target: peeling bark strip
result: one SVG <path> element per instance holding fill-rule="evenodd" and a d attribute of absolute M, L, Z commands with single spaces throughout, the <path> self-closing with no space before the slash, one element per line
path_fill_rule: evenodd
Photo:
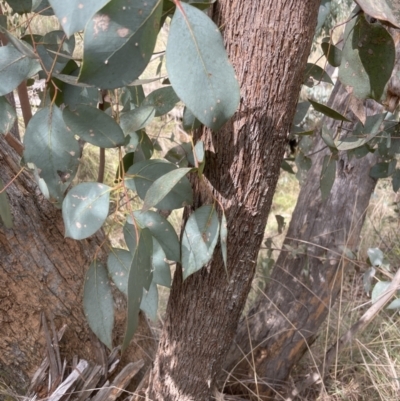
<path fill-rule="evenodd" d="M 227 279 L 220 250 L 216 249 L 214 258 L 209 265 L 183 282 L 180 268 L 176 272 L 167 309 L 167 314 L 150 382 L 148 394 L 151 400 L 211 400 L 216 378 L 228 351 L 250 288 L 269 210 L 276 185 L 289 129 L 293 118 L 303 75 L 316 23 L 319 0 L 255 0 L 251 1 L 219 0 L 214 7 L 214 14 L 217 25 L 223 28 L 229 56 L 234 65 L 241 88 L 241 103 L 239 109 L 231 121 L 218 132 L 203 131 L 195 135 L 204 141 L 207 150 L 205 175 L 207 183 L 194 182 L 196 206 L 212 202 L 209 195 L 210 190 L 225 208 L 228 224 L 228 260 L 229 284 Z"/>
<path fill-rule="evenodd" d="M 297 204 L 292 216 L 285 243 L 295 248 L 304 243 L 307 247 L 307 254 L 292 259 L 287 252 L 282 251 L 271 276 L 270 282 L 251 309 L 246 320 L 240 325 L 235 341 L 238 347 L 232 350 L 225 367 L 229 372 L 234 368 L 233 375 L 242 379 L 254 377 L 254 367 L 263 385 L 258 388 L 261 393 L 268 397 L 284 387 L 291 370 L 315 339 L 320 326 L 325 319 L 340 290 L 342 275 L 346 273 L 349 264 L 343 251 L 344 247 L 354 251 L 358 244 L 361 230 L 371 195 L 377 182 L 369 176 L 370 169 L 377 161 L 377 155 L 371 153 L 361 159 L 348 159 L 345 152 L 340 152 L 336 178 L 330 194 L 326 201 L 322 202 L 319 188 L 323 157 L 331 152 L 326 149 L 314 155 L 313 164 L 301 189 Z M 349 96 L 338 81 L 327 105 L 344 114 L 349 104 Z M 367 115 L 372 115 L 383 111 L 383 107 L 372 101 L 367 101 L 366 106 Z M 256 367 L 250 365 L 242 356 L 249 353 L 252 347 Z M 327 147 L 319 134 L 314 149 L 323 149 Z M 328 126 L 334 133 L 341 123 L 330 119 Z M 308 262 L 309 273 L 308 277 L 301 273 Z M 345 129 L 350 129 L 353 124 L 344 124 Z M 250 335 L 252 342 L 251 347 L 248 339 Z"/>

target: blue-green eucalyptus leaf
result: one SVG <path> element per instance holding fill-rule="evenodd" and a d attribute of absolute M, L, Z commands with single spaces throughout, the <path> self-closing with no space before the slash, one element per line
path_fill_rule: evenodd
<path fill-rule="evenodd" d="M 43 108 L 36 113 L 29 122 L 27 128 L 24 138 L 24 142 L 25 148 L 23 156 L 26 163 L 32 163 L 37 167 L 40 178 L 44 180 L 48 188 L 50 199 L 56 204 L 61 205 L 65 191 L 69 186 L 76 173 L 79 164 L 80 148 L 78 143 L 73 134 L 67 128 L 64 123 L 60 109 L 55 106 Z"/>
<path fill-rule="evenodd" d="M 104 148 L 111 148 L 123 145 L 125 138 L 123 131 L 113 118 L 104 112 L 94 107 L 85 104 L 81 104 L 71 108 L 65 108 L 63 111 L 63 118 L 66 125 L 69 129 L 81 138 L 94 145 Z"/>
<path fill-rule="evenodd" d="M 90 266 L 85 279 L 83 302 L 84 312 L 90 327 L 99 339 L 111 350 L 112 348 L 112 331 L 114 323 L 114 311 L 112 294 L 109 282 L 106 268 L 101 263 L 94 261 Z"/>
<path fill-rule="evenodd" d="M 232 116 L 238 107 L 240 98 L 239 89 L 234 70 L 229 61 L 224 47 L 223 40 L 218 28 L 206 14 L 192 6 L 184 3 L 178 3 L 171 25 L 169 35 L 166 52 L 166 64 L 170 82 L 179 97 L 203 124 L 217 131 Z"/>
<path fill-rule="evenodd" d="M 62 207 L 63 216 L 65 227 L 65 236 L 78 240 L 86 238 L 90 236 L 100 229 L 108 215 L 109 207 L 109 198 L 111 188 L 104 184 L 92 182 L 79 184 L 70 190 L 64 200 Z"/>
<path fill-rule="evenodd" d="M 219 235 L 219 220 L 214 206 L 209 205 L 205 205 L 194 211 L 187 220 L 182 238 L 182 264 L 183 278 L 185 279 L 189 276 L 202 268 L 207 263 L 211 260 Z"/>

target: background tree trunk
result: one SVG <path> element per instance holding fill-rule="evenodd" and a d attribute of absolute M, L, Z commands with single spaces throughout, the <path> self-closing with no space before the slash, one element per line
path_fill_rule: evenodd
<path fill-rule="evenodd" d="M 268 284 L 240 326 L 232 349 L 226 364 L 226 370 L 233 373 L 234 378 L 244 379 L 254 378 L 254 368 L 259 378 L 259 391 L 267 398 L 283 387 L 293 367 L 315 339 L 319 329 L 336 299 L 342 283 L 342 276 L 347 274 L 352 265 L 346 257 L 344 247 L 354 251 L 358 248 L 360 235 L 370 198 L 377 182 L 369 176 L 370 169 L 377 161 L 377 155 L 371 153 L 360 159 L 353 158 L 349 160 L 346 152 L 340 152 L 337 164 L 336 178 L 329 197 L 325 201 L 321 201 L 320 178 L 324 156 L 331 153 L 318 133 L 316 142 L 315 151 L 321 150 L 313 156 L 313 164 L 301 189 L 284 244 L 297 248 L 301 245 L 306 246 L 306 253 L 293 257 L 284 248 L 281 252 Z M 338 81 L 328 103 L 330 107 L 344 114 L 348 108 L 349 96 Z M 372 115 L 383 111 L 383 107 L 372 101 L 368 101 L 366 107 L 367 115 Z M 342 123 L 331 119 L 324 121 L 335 134 Z M 343 124 L 346 129 L 352 128 L 352 124 Z M 303 273 L 308 264 L 308 275 Z M 250 362 L 254 356 L 255 366 Z M 242 355 L 249 355 L 247 359 Z"/>
<path fill-rule="evenodd" d="M 0 224 L 0 380 L 22 393 L 26 388 L 32 375 L 40 365 L 45 355 L 44 336 L 40 324 L 42 311 L 48 319 L 53 319 L 58 330 L 66 323 L 67 329 L 60 344 L 62 356 L 66 357 L 69 365 L 74 355 L 99 364 L 104 364 L 105 350 L 88 328 L 82 306 L 83 284 L 86 270 L 95 256 L 100 259 L 104 259 L 108 248 L 104 235 L 100 232 L 84 241 L 77 241 L 64 238 L 64 229 L 61 212 L 43 198 L 30 173 L 25 170 L 6 190 L 10 202 L 14 225 L 13 229 L 7 229 Z M 134 342 L 126 357 L 132 360 L 142 359 L 149 362 L 156 347 L 144 318 L 142 323 Z M 18 157 L 0 135 L 0 177 L 6 185 L 19 173 L 20 169 Z M 117 296 L 116 301 L 118 309 L 115 332 L 116 344 L 120 343 L 124 330 L 125 301 L 123 297 Z"/>
<path fill-rule="evenodd" d="M 218 132 L 212 133 L 208 130 L 197 133 L 196 139 L 202 138 L 207 148 L 205 175 L 205 181 L 195 181 L 195 207 L 213 202 L 212 196 L 216 197 L 225 210 L 228 222 L 228 279 L 225 272 L 220 250 L 216 249 L 212 262 L 206 267 L 183 282 L 180 267 L 176 271 L 167 310 L 165 322 L 149 386 L 149 398 L 153 400 L 209 400 L 218 374 L 235 333 L 238 322 L 250 288 L 255 269 L 257 257 L 277 180 L 290 126 L 292 121 L 316 23 L 319 0 L 259 0 L 242 2 L 238 0 L 219 0 L 214 7 L 214 18 L 218 26 L 223 27 L 227 50 L 236 70 L 241 88 L 241 103 L 237 112 L 231 121 Z"/>

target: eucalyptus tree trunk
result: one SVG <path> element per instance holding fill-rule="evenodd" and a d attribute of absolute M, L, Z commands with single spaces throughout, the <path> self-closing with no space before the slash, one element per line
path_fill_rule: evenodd
<path fill-rule="evenodd" d="M 4 390 L 4 383 L 20 394 L 24 393 L 34 372 L 38 369 L 46 353 L 45 337 L 41 323 L 42 312 L 49 321 L 53 320 L 57 331 L 65 325 L 68 325 L 60 345 L 61 357 L 66 359 L 70 367 L 73 355 L 101 365 L 106 364 L 107 352 L 88 328 L 82 306 L 83 285 L 86 270 L 96 254 L 100 260 L 106 258 L 107 246 L 102 231 L 82 242 L 64 238 L 64 229 L 61 211 L 56 208 L 42 196 L 31 174 L 25 170 L 20 175 L 19 157 L 0 134 L 0 177 L 5 185 L 9 184 L 6 190 L 13 218 L 13 227 L 8 229 L 0 222 L 0 390 Z M 145 359 L 148 363 L 155 343 L 150 340 L 151 333 L 142 318 L 142 324 L 137 337 L 127 355 L 132 360 Z M 124 330 L 124 300 L 117 297 L 117 318 L 115 334 L 116 344 L 121 343 Z"/>
<path fill-rule="evenodd" d="M 213 259 L 207 266 L 183 282 L 181 269 L 177 267 L 167 309 L 165 321 L 148 389 L 148 395 L 151 400 L 177 400 L 182 401 L 211 399 L 216 379 L 230 346 L 254 276 L 257 258 L 278 177 L 290 127 L 294 114 L 305 67 L 316 23 L 319 0 L 255 0 L 251 1 L 219 0 L 214 7 L 214 19 L 218 26 L 222 27 L 229 56 L 234 65 L 241 88 L 241 101 L 237 114 L 218 132 L 211 132 L 206 129 L 195 134 L 196 138 L 204 140 L 206 151 L 205 181 L 194 181 L 195 207 L 212 202 L 214 196 L 225 210 L 228 228 L 228 278 L 225 271 L 220 249 L 216 249 Z M 186 218 L 192 211 L 186 210 Z"/>
<path fill-rule="evenodd" d="M 267 399 L 273 398 L 274 393 L 285 388 L 288 377 L 292 369 L 315 339 L 319 329 L 336 299 L 342 283 L 342 277 L 348 273 L 352 265 L 346 254 L 346 249 L 353 251 L 357 249 L 367 208 L 377 181 L 369 176 L 370 169 L 377 161 L 377 154 L 371 153 L 360 159 L 354 158 L 348 159 L 346 152 L 340 152 L 337 164 L 336 177 L 329 197 L 322 202 L 319 186 L 324 156 L 331 153 L 318 133 L 314 149 L 313 164 L 301 189 L 284 244 L 294 248 L 305 245 L 306 251 L 293 257 L 283 248 L 267 285 L 239 327 L 235 342 L 225 366 L 226 370 L 239 380 L 253 379 L 256 371 L 259 378 L 257 391 Z M 349 107 L 349 95 L 338 81 L 327 105 L 344 114 Z M 367 101 L 365 107 L 366 115 L 372 115 L 383 111 L 383 107 L 372 101 Z M 333 133 L 342 125 L 346 129 L 350 129 L 353 125 L 331 120 L 324 121 Z M 236 387 L 233 392 L 242 391 Z M 254 360 L 254 365 L 248 362 Z M 242 355 L 248 355 L 247 359 Z"/>

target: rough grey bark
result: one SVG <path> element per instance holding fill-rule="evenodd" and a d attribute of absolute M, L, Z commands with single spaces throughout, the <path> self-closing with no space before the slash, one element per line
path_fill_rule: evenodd
<path fill-rule="evenodd" d="M 82 308 L 83 285 L 85 272 L 95 255 L 101 260 L 106 257 L 107 247 L 102 231 L 82 242 L 64 238 L 64 229 L 61 212 L 43 198 L 30 173 L 24 171 L 6 188 L 13 218 L 14 228 L 6 229 L 0 221 L 0 384 L 4 382 L 22 394 L 26 388 L 33 374 L 40 365 L 45 354 L 43 331 L 40 326 L 42 313 L 54 320 L 57 330 L 67 323 L 67 329 L 60 345 L 62 355 L 70 363 L 74 355 L 100 364 L 106 352 L 89 329 Z M 0 177 L 6 186 L 20 173 L 19 157 L 0 135 Z M 137 337 L 127 355 L 131 360 L 143 359 L 148 363 L 156 346 L 151 339 L 151 333 L 143 318 Z M 120 297 L 117 302 L 117 314 L 115 334 L 116 344 L 120 343 L 124 330 L 124 299 Z"/>
<path fill-rule="evenodd" d="M 322 201 L 319 187 L 323 158 L 330 153 L 319 134 L 314 150 L 319 152 L 313 155 L 313 165 L 301 190 L 284 243 L 296 248 L 302 245 L 307 247 L 306 253 L 293 258 L 288 251 L 283 250 L 277 261 L 268 285 L 259 297 L 240 326 L 232 349 L 225 367 L 229 371 L 238 379 L 254 378 L 254 367 L 259 377 L 258 391 L 267 398 L 273 396 L 274 392 L 283 388 L 292 368 L 315 339 L 320 325 L 325 319 L 340 290 L 342 275 L 346 274 L 351 266 L 344 252 L 344 247 L 355 251 L 359 243 L 360 234 L 371 195 L 377 182 L 369 176 L 370 169 L 377 161 L 377 154 L 370 153 L 361 159 L 353 158 L 349 160 L 345 152 L 340 152 L 337 164 L 336 178 L 328 199 Z M 338 82 L 331 96 L 330 107 L 345 114 L 349 104 L 349 95 Z M 368 101 L 365 108 L 369 116 L 383 111 L 383 107 L 372 101 Z M 342 123 L 328 119 L 323 121 L 336 133 Z M 308 263 L 308 276 L 302 272 Z M 251 355 L 251 348 L 254 354 L 247 360 L 242 355 Z M 352 124 L 343 124 L 344 128 L 350 129 Z M 255 366 L 250 362 L 254 356 Z"/>
<path fill-rule="evenodd" d="M 230 122 L 217 133 L 204 130 L 195 135 L 204 141 L 207 150 L 204 182 L 194 181 L 195 207 L 213 202 L 212 196 L 218 199 L 225 211 L 228 223 L 228 279 L 225 272 L 220 250 L 216 249 L 212 262 L 206 267 L 183 282 L 180 267 L 176 271 L 167 310 L 165 322 L 148 390 L 149 399 L 155 400 L 211 400 L 215 381 L 229 348 L 251 285 L 258 253 L 277 180 L 291 122 L 294 115 L 297 100 L 316 22 L 319 0 L 256 0 L 243 2 L 238 0 L 219 0 L 214 9 L 214 18 L 218 26 L 223 27 L 228 52 L 236 70 L 241 89 L 241 101 L 239 109 Z"/>

